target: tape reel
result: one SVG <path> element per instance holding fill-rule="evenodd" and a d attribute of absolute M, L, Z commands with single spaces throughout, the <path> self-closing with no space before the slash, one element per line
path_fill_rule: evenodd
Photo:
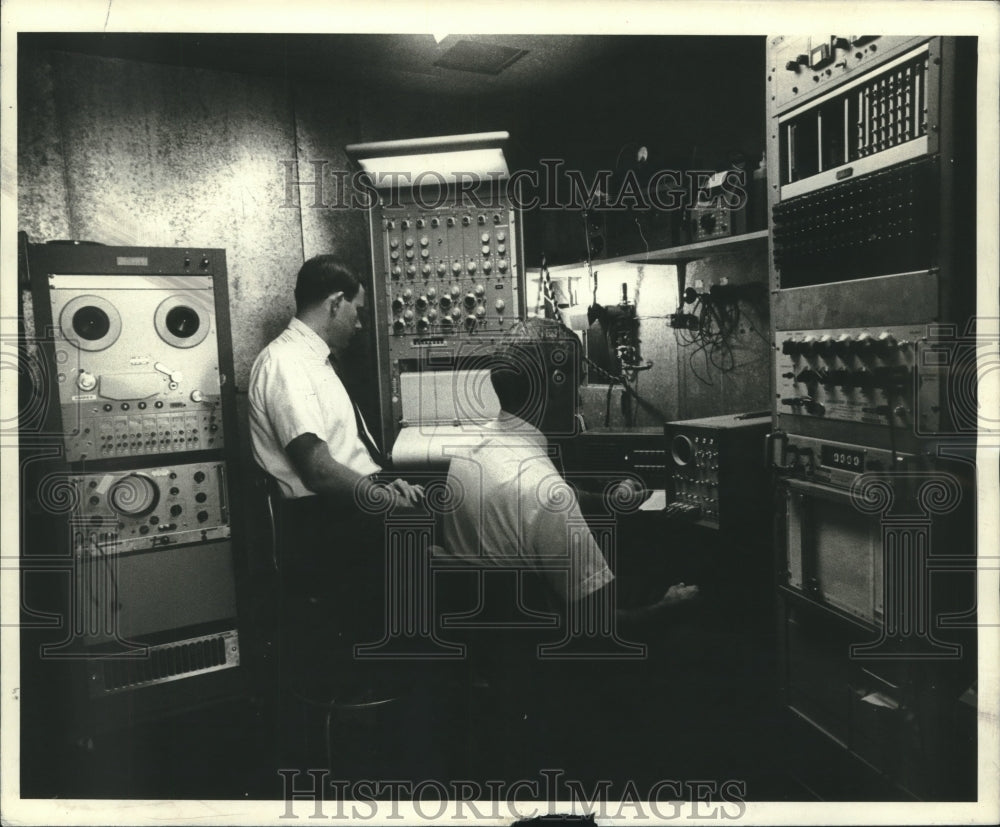
<path fill-rule="evenodd" d="M 192 348 L 204 341 L 210 330 L 210 316 L 206 309 L 198 306 L 188 295 L 173 295 L 163 300 L 158 306 L 154 315 L 154 326 L 161 339 L 176 348 Z"/>
<path fill-rule="evenodd" d="M 73 298 L 65 305 L 59 317 L 59 325 L 63 336 L 69 343 L 82 350 L 95 352 L 105 350 L 115 343 L 121 334 L 122 326 L 121 317 L 116 307 L 104 298 L 94 295 L 84 295 Z"/>

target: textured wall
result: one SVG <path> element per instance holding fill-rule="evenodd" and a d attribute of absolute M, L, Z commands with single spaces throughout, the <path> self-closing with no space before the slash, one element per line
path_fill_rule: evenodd
<path fill-rule="evenodd" d="M 19 56 L 19 223 L 35 241 L 72 237 L 120 244 L 215 246 L 227 249 L 237 388 L 245 391 L 250 364 L 261 347 L 282 329 L 293 310 L 292 290 L 295 274 L 304 258 L 323 252 L 335 252 L 367 277 L 369 266 L 366 215 L 360 208 L 343 209 L 344 193 L 337 190 L 335 172 L 350 168 L 343 150 L 347 142 L 508 128 L 516 138 L 528 132 L 529 114 L 491 101 L 421 97 L 339 88 L 333 83 L 288 82 L 278 79 L 53 52 L 25 52 Z M 712 373 L 710 385 L 697 380 L 705 374 L 703 353 L 690 358 L 693 347 L 681 347 L 663 317 L 673 309 L 654 296 L 653 281 L 666 277 L 658 272 L 638 301 L 643 353 L 655 366 L 640 377 L 639 392 L 671 419 L 767 407 L 767 348 L 747 325 L 736 341 L 737 368 L 726 374 Z M 688 281 L 766 281 L 766 255 L 757 247 L 737 256 L 721 256 L 688 265 Z M 604 388 L 596 388 L 584 393 L 585 414 L 591 424 L 604 424 Z M 290 180 L 288 162 L 298 161 L 298 181 L 313 181 L 317 170 L 312 161 L 325 162 L 323 201 L 315 208 L 316 188 Z M 748 321 L 761 333 L 767 330 L 766 304 L 748 308 Z M 656 424 L 657 416 L 641 410 L 636 424 Z M 622 422 L 615 391 L 611 425 Z"/>
<path fill-rule="evenodd" d="M 682 419 L 738 412 L 767 410 L 770 405 L 769 377 L 770 347 L 767 341 L 769 325 L 767 290 L 762 288 L 759 299 L 741 302 L 742 319 L 737 334 L 732 340 L 731 361 L 725 350 L 716 349 L 716 361 L 735 367 L 727 372 L 707 368 L 704 353 L 694 354 L 698 345 L 683 345 L 678 352 L 679 385 L 682 403 L 678 418 Z M 766 245 L 757 244 L 730 255 L 716 256 L 688 264 L 686 277 L 687 285 L 693 285 L 696 280 L 702 280 L 704 289 L 726 277 L 730 284 L 758 283 L 767 286 L 767 260 Z"/>
<path fill-rule="evenodd" d="M 225 73 L 60 53 L 28 54 L 23 55 L 20 71 L 23 86 L 19 154 L 19 223 L 35 242 L 68 237 L 114 244 L 224 247 L 227 253 L 237 387 L 244 388 L 252 358 L 288 317 L 292 303 L 287 286 L 302 260 L 302 237 L 298 209 L 284 207 L 284 184 L 280 161 L 294 156 L 294 127 L 289 96 L 280 81 Z"/>

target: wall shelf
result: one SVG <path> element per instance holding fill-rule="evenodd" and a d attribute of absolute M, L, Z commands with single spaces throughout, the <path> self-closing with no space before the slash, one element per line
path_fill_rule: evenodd
<path fill-rule="evenodd" d="M 647 264 L 683 264 L 710 256 L 734 252 L 753 245 L 766 243 L 770 233 L 766 229 L 735 236 L 715 239 L 645 252 L 637 252 L 617 257 L 596 259 L 591 262 L 592 266 L 598 267 L 616 263 Z M 578 269 L 587 262 L 580 262 L 572 264 L 559 265 L 548 268 L 551 274 Z"/>
<path fill-rule="evenodd" d="M 737 236 L 714 239 L 627 256 L 623 260 L 637 264 L 669 264 L 684 263 L 718 254 L 734 252 L 747 246 L 758 243 L 765 243 L 769 235 L 769 230 L 762 230 Z"/>

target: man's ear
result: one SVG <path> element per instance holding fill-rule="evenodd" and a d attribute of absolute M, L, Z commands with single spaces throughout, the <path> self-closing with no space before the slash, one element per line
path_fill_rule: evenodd
<path fill-rule="evenodd" d="M 331 313 L 335 312 L 339 307 L 343 299 L 344 295 L 343 291 L 339 291 L 330 295 L 327 300 L 329 304 L 329 309 Z"/>

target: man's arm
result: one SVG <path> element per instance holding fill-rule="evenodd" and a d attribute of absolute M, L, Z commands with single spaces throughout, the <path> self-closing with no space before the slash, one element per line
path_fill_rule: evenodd
<path fill-rule="evenodd" d="M 630 639 L 640 639 L 653 628 L 655 624 L 675 613 L 682 607 L 692 605 L 699 597 L 699 586 L 681 583 L 671 586 L 657 602 L 633 608 L 615 608 L 615 630 Z M 606 590 L 615 588 L 614 582 L 609 582 L 600 589 L 580 599 L 580 608 L 586 617 L 602 611 L 607 602 Z"/>
<path fill-rule="evenodd" d="M 422 489 L 398 479 L 385 486 L 337 462 L 331 457 L 327 443 L 313 433 L 305 433 L 294 438 L 285 448 L 293 466 L 306 487 L 320 495 L 329 496 L 344 502 L 351 502 L 357 494 L 365 499 L 377 498 L 383 491 L 388 491 L 398 500 L 397 504 L 414 505 L 422 499 Z M 373 486 L 380 488 L 379 492 L 372 491 Z"/>

